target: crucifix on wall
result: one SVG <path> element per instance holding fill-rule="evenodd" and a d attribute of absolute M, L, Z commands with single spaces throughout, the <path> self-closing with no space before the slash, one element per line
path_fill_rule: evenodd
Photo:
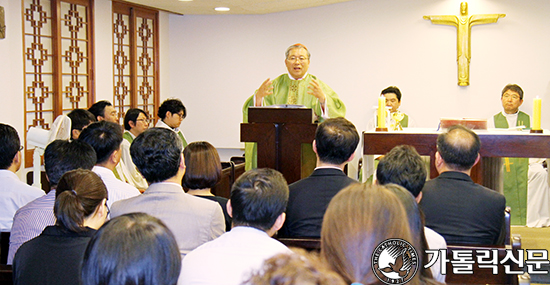
<path fill-rule="evenodd" d="M 4 39 L 5 37 L 5 31 L 6 27 L 5 22 L 5 16 L 4 7 L 1 7 L 0 5 L 0 39 Z"/>
<path fill-rule="evenodd" d="M 458 86 L 469 86 L 469 65 L 471 57 L 471 27 L 475 25 L 494 23 L 498 21 L 498 19 L 507 16 L 504 14 L 480 14 L 468 16 L 468 6 L 467 2 L 462 2 L 460 6 L 460 16 L 450 15 L 445 15 L 425 16 L 422 18 L 429 20 L 434 24 L 451 25 L 457 27 L 457 53 L 458 75 Z"/>

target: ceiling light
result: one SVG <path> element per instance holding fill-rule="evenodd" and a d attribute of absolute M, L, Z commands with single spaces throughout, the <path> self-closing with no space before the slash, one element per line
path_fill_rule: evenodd
<path fill-rule="evenodd" d="M 226 7 L 217 7 L 213 9 L 216 11 L 221 12 L 225 12 L 230 10 L 230 8 Z"/>

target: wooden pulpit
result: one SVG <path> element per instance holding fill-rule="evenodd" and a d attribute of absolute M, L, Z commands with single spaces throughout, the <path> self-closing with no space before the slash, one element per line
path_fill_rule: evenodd
<path fill-rule="evenodd" d="M 311 144 L 314 139 L 317 126 L 314 122 L 314 117 L 312 109 L 308 108 L 285 107 L 250 107 L 248 111 L 248 123 L 241 124 L 241 142 L 257 142 L 257 165 L 260 169 L 266 167 L 275 169 L 281 172 L 284 176 L 289 184 L 302 179 L 302 144 L 307 143 Z"/>

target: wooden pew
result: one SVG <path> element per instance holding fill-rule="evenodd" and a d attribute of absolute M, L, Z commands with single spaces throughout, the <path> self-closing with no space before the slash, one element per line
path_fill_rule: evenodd
<path fill-rule="evenodd" d="M 528 275 L 506 274 L 505 271 L 505 265 L 509 266 L 511 271 L 521 271 L 516 263 L 509 259 L 504 264 L 500 264 L 500 261 L 506 256 L 506 252 L 511 250 L 516 253 L 513 255 L 517 258 L 517 251 L 521 249 L 521 238 L 518 236 L 512 236 L 512 245 L 496 246 L 483 246 L 461 245 L 447 245 L 447 260 L 450 260 L 446 264 L 446 284 L 509 284 L 518 285 L 521 279 L 522 284 L 526 284 L 530 282 Z M 462 250 L 470 252 L 474 263 L 472 264 L 473 274 L 455 274 L 453 271 L 453 265 L 451 261 L 453 260 L 453 252 Z M 497 274 L 493 274 L 492 268 L 479 268 L 479 263 L 476 257 L 482 253 L 476 254 L 481 250 L 487 251 L 497 250 L 498 259 L 497 270 Z"/>
<path fill-rule="evenodd" d="M 245 172 L 245 166 L 244 159 L 241 160 L 239 156 L 235 160 L 233 156 L 230 162 L 222 162 L 222 173 L 220 181 L 211 189 L 212 194 L 226 198 L 230 197 L 231 188 L 236 179 Z"/>
<path fill-rule="evenodd" d="M 235 172 L 234 167 L 235 167 L 233 162 L 222 162 L 222 169 L 220 181 L 211 189 L 211 193 L 215 195 L 220 197 L 229 198 L 231 187 L 234 181 Z"/>
<path fill-rule="evenodd" d="M 313 251 L 320 252 L 320 239 L 318 238 L 277 238 L 277 240 L 284 244 L 288 247 L 295 247 L 304 249 L 308 251 Z"/>

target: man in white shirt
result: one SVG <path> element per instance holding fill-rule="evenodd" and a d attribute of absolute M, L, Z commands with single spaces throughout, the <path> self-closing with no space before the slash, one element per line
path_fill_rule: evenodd
<path fill-rule="evenodd" d="M 118 124 L 106 121 L 102 121 L 91 124 L 83 130 L 79 137 L 79 140 L 89 144 L 94 148 L 97 157 L 97 161 L 92 171 L 99 175 L 108 189 L 108 197 L 107 204 L 110 208 L 114 202 L 136 196 L 140 194 L 139 190 L 133 186 L 118 179 L 116 177 L 113 171 L 120 160 L 121 156 L 122 130 Z"/>
<path fill-rule="evenodd" d="M 231 195 L 227 205 L 228 214 L 233 217 L 233 228 L 215 240 L 204 244 L 188 254 L 183 260 L 179 284 L 187 285 L 194 284 L 210 284 L 214 285 L 231 284 L 241 284 L 248 279 L 253 271 L 259 270 L 265 260 L 279 253 L 291 252 L 286 246 L 271 237 L 283 225 L 285 218 L 284 212 L 288 200 L 289 192 L 287 184 L 281 173 L 272 169 L 252 169 L 241 175 L 232 187 Z"/>
<path fill-rule="evenodd" d="M 22 148 L 19 137 L 16 130 L 9 125 L 0 123 L 0 232 L 10 232 L 12 227 L 13 217 L 16 211 L 21 207 L 25 205 L 29 202 L 45 194 L 42 190 L 28 185 L 20 181 L 16 173 L 20 168 L 22 164 L 22 157 L 21 152 Z"/>

